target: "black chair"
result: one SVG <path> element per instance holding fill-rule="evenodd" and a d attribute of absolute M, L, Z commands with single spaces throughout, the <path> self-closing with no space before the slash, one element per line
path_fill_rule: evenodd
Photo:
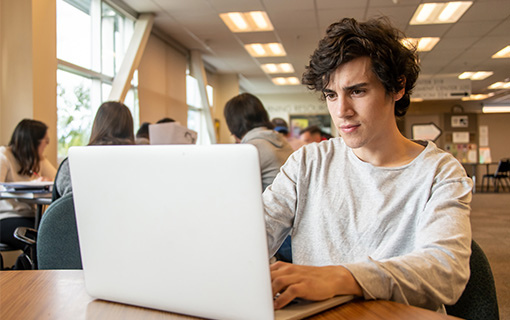
<path fill-rule="evenodd" d="M 494 279 L 488 259 L 478 244 L 473 240 L 471 245 L 472 251 L 470 262 L 471 275 L 463 293 L 457 302 L 453 305 L 446 307 L 447 314 L 465 319 L 476 320 L 499 320 L 499 312 L 495 286 Z"/>
<path fill-rule="evenodd" d="M 82 269 L 81 257 L 77 230 L 73 197 L 73 193 L 68 193 L 51 204 L 46 211 L 41 221 L 38 231 L 28 228 L 17 228 L 16 233 L 21 240 L 29 243 L 26 236 L 27 232 L 37 232 L 36 244 L 31 244 L 36 247 L 37 257 L 37 268 L 41 270 L 46 269 Z"/>
<path fill-rule="evenodd" d="M 484 193 L 484 186 L 487 186 L 485 191 L 489 191 L 489 187 L 492 181 L 494 188 L 494 192 L 499 192 L 499 187 L 508 188 L 510 191 L 510 159 L 501 159 L 498 164 L 496 171 L 492 174 L 484 174 L 482 180 L 482 184 L 481 188 Z M 487 180 L 487 185 L 486 183 Z"/>

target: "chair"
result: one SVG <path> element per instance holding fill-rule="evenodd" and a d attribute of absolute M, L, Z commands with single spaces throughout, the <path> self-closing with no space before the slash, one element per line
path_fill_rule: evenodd
<path fill-rule="evenodd" d="M 499 192 L 499 187 L 508 188 L 510 189 L 510 159 L 501 159 L 498 164 L 496 171 L 492 174 L 487 174 L 483 175 L 482 182 L 482 187 L 481 185 L 482 192 L 484 191 L 485 181 L 487 181 L 486 190 L 488 193 L 490 183 L 493 182 L 494 188 L 494 192 Z"/>
<path fill-rule="evenodd" d="M 447 314 L 465 319 L 476 320 L 499 320 L 499 312 L 495 286 L 494 279 L 488 259 L 479 245 L 473 240 L 471 245 L 472 251 L 470 262 L 471 275 L 463 293 L 457 302 L 453 305 L 446 307 Z"/>
<path fill-rule="evenodd" d="M 27 231 L 33 231 L 37 232 L 37 236 L 35 245 L 37 254 L 37 268 L 41 270 L 46 269 L 82 269 L 82 265 L 78 238 L 75 214 L 73 198 L 73 194 L 69 193 L 58 199 L 49 206 L 42 218 L 38 231 L 27 228 L 17 228 L 16 233 L 22 238 Z"/>
<path fill-rule="evenodd" d="M 2 252 L 17 251 L 18 249 L 12 247 L 4 243 L 0 243 L 0 270 L 4 270 L 4 264 Z"/>

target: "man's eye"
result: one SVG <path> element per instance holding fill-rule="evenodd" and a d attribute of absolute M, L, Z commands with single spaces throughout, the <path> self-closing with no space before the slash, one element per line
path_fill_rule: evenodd
<path fill-rule="evenodd" d="M 336 96 L 336 94 L 334 93 L 324 93 L 325 98 L 328 99 L 334 99 Z"/>
<path fill-rule="evenodd" d="M 365 91 L 366 90 L 360 89 L 356 89 L 352 91 L 352 95 L 358 96 L 359 95 L 363 94 Z"/>

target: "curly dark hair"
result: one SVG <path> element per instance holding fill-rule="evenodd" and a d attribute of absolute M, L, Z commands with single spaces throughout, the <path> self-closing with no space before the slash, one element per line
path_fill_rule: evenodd
<path fill-rule="evenodd" d="M 265 127 L 269 129 L 273 129 L 273 126 L 269 119 L 269 116 L 261 101 L 255 96 L 249 93 L 243 93 L 234 97 L 227 102 L 224 109 L 224 114 L 228 128 L 233 135 L 240 139 L 249 131 L 258 127 Z"/>
<path fill-rule="evenodd" d="M 372 64 L 372 70 L 383 85 L 387 93 L 396 93 L 405 87 L 405 92 L 403 97 L 395 103 L 395 117 L 404 117 L 410 105 L 410 95 L 414 87 L 420 71 L 419 62 L 416 52 L 416 48 L 408 48 L 400 42 L 404 37 L 402 32 L 392 26 L 387 18 L 381 17 L 364 22 L 359 22 L 351 18 L 345 18 L 329 26 L 323 39 L 319 41 L 318 47 L 313 54 L 301 81 L 311 90 L 322 91 L 328 86 L 331 75 L 339 66 L 360 57 L 370 57 Z"/>

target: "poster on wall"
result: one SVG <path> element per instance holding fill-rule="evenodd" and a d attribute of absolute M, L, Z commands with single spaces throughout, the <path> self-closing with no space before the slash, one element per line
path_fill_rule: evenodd
<path fill-rule="evenodd" d="M 480 147 L 488 147 L 489 145 L 489 129 L 487 125 L 482 125 L 484 126 L 479 126 L 479 143 Z"/>
<path fill-rule="evenodd" d="M 458 115 L 456 116 L 452 116 L 451 119 L 451 127 L 454 128 L 467 128 L 469 124 L 468 117 L 468 115 Z"/>
<path fill-rule="evenodd" d="M 328 134 L 331 134 L 331 118 L 329 114 L 318 114 L 298 115 L 290 114 L 290 125 L 291 135 L 296 138 L 300 137 L 299 136 L 299 132 L 309 126 L 315 125 L 319 127 L 322 131 Z"/>

